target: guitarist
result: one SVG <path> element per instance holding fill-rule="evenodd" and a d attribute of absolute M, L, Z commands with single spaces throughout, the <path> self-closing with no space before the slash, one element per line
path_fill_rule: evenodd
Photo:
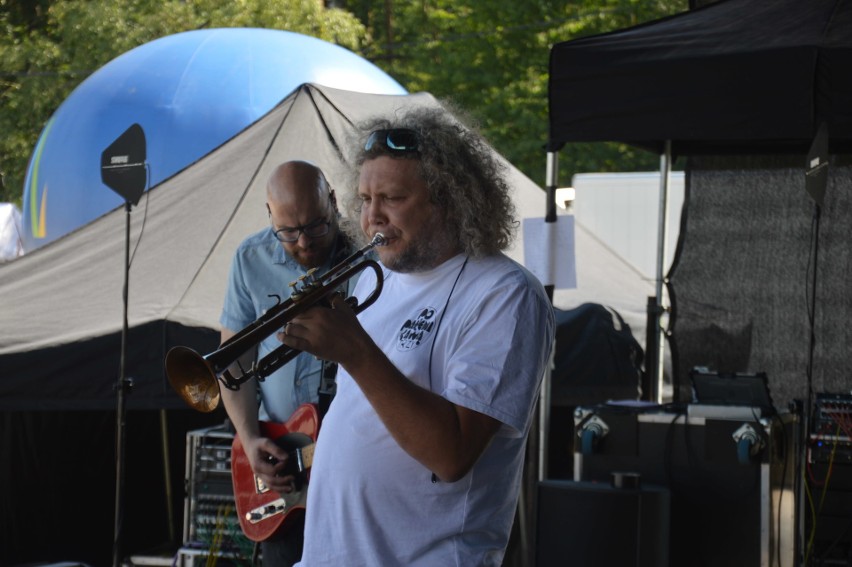
<path fill-rule="evenodd" d="M 316 267 L 321 275 L 349 254 L 349 244 L 338 226 L 339 217 L 334 194 L 321 170 L 313 164 L 303 161 L 288 161 L 277 166 L 268 179 L 266 205 L 270 226 L 245 238 L 233 257 L 221 319 L 221 337 L 222 343 L 260 317 L 268 309 L 288 297 L 289 283 Z M 254 379 L 244 384 L 236 391 L 221 388 L 223 403 L 241 441 L 254 474 L 271 489 L 282 494 L 294 491 L 294 476 L 282 474 L 288 454 L 274 442 L 260 434 L 258 420 L 285 423 L 301 403 L 320 403 L 321 409 L 328 401 L 324 395 L 321 401 L 319 395 L 323 363 L 310 354 L 303 353 L 258 384 Z M 298 561 L 302 552 L 303 517 L 297 524 L 261 544 L 264 565 L 289 566 Z M 256 354 L 259 359 L 280 345 L 273 335 L 261 343 Z M 254 355 L 240 363 L 250 366 Z"/>

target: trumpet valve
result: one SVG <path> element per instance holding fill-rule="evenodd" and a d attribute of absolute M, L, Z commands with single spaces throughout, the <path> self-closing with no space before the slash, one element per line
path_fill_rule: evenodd
<path fill-rule="evenodd" d="M 319 281 L 317 273 L 318 269 L 316 268 L 311 268 L 304 276 L 303 288 L 306 289 L 313 288 L 322 283 Z"/>
<path fill-rule="evenodd" d="M 291 295 L 291 299 L 294 301 L 298 301 L 306 291 L 313 287 L 315 287 L 317 282 L 316 277 L 317 268 L 312 268 L 288 285 L 292 288 Z"/>
<path fill-rule="evenodd" d="M 289 283 L 291 289 L 290 298 L 295 302 L 301 297 L 302 293 L 302 288 L 298 286 L 301 284 L 300 280 L 296 280 Z"/>

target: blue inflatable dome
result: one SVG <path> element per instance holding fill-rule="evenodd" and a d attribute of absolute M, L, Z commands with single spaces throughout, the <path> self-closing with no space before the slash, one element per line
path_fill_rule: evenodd
<path fill-rule="evenodd" d="M 161 38 L 138 47 L 114 59 L 82 82 L 59 107 L 43 130 L 32 155 L 25 180 L 23 207 L 24 248 L 29 252 L 124 204 L 124 199 L 101 182 L 101 153 L 132 124 L 138 123 L 145 132 L 150 188 L 202 157 L 268 112 L 301 84 L 309 82 L 352 91 L 382 94 L 406 94 L 405 89 L 379 68 L 349 50 L 318 39 L 287 31 L 245 28 L 195 30 Z"/>

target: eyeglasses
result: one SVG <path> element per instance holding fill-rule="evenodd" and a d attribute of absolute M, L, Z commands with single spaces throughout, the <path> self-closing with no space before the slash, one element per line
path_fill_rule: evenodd
<path fill-rule="evenodd" d="M 319 238 L 328 234 L 330 228 L 331 220 L 327 219 L 318 219 L 308 224 L 295 227 L 287 227 L 276 230 L 274 226 L 272 228 L 273 233 L 280 242 L 290 243 L 298 241 L 302 233 L 312 239 Z"/>
<path fill-rule="evenodd" d="M 392 153 L 409 153 L 418 152 L 420 145 L 420 138 L 417 132 L 413 130 L 404 128 L 398 128 L 396 129 L 382 129 L 374 131 L 369 135 L 365 144 L 364 151 L 369 152 L 378 144 L 385 147 Z"/>

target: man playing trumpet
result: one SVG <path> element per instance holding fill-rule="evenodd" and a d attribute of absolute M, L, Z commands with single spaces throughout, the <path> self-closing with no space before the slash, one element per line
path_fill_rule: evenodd
<path fill-rule="evenodd" d="M 502 565 L 520 491 L 526 437 L 553 340 L 553 312 L 542 286 L 528 271 L 502 254 L 516 224 L 507 184 L 493 152 L 478 135 L 455 122 L 445 111 L 427 109 L 372 124 L 359 158 L 360 173 L 357 202 L 361 228 L 367 237 L 382 233 L 387 243 L 375 249 L 384 269 L 384 288 L 375 304 L 357 315 L 339 298 L 329 307 L 317 306 L 293 318 L 279 337 L 286 345 L 340 363 L 337 394 L 323 422 L 313 461 L 302 567 L 375 566 Z M 360 278 L 354 295 L 360 299 L 374 287 L 375 275 L 367 272 Z"/>

